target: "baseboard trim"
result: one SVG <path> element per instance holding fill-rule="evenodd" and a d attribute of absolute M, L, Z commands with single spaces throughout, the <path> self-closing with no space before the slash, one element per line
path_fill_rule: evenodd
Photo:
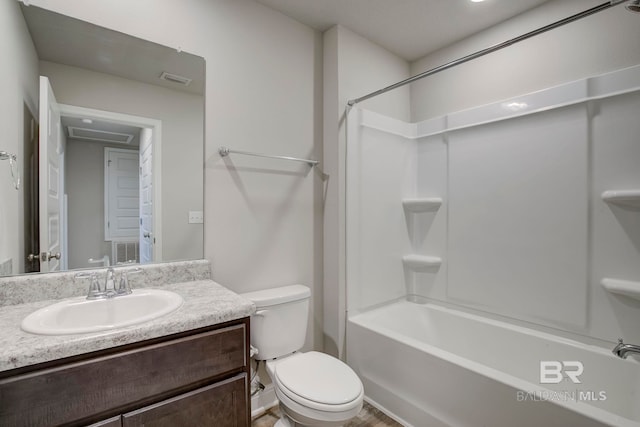
<path fill-rule="evenodd" d="M 279 403 L 275 392 L 275 388 L 273 384 L 267 384 L 264 389 L 259 392 L 251 398 L 251 418 L 254 419 L 262 415 L 266 412 L 273 407 L 278 405 Z"/>
<path fill-rule="evenodd" d="M 364 400 L 366 402 L 373 407 L 379 410 L 392 419 L 402 425 L 406 427 L 415 427 L 403 419 L 374 400 L 370 398 L 365 395 Z"/>

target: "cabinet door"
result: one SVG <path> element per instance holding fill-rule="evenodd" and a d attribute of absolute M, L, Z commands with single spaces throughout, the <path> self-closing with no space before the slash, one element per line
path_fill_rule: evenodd
<path fill-rule="evenodd" d="M 196 426 L 229 427 L 245 427 L 249 426 L 247 394 L 247 377 L 244 373 L 224 381 L 183 394 L 178 396 L 123 415 L 122 420 L 123 427 L 135 427 L 139 426 L 154 427 Z"/>

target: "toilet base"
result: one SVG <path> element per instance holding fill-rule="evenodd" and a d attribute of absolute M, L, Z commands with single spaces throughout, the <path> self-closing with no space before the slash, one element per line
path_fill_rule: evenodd
<path fill-rule="evenodd" d="M 275 424 L 274 427 L 296 427 L 296 424 L 291 422 L 287 417 L 283 415 Z"/>
<path fill-rule="evenodd" d="M 308 427 L 304 425 L 296 422 L 287 415 L 286 410 L 283 406 L 282 404 L 279 405 L 281 416 L 275 424 L 274 427 Z"/>
<path fill-rule="evenodd" d="M 362 399 L 359 405 L 346 412 L 340 413 L 321 412 L 307 408 L 303 408 L 298 404 L 276 389 L 276 395 L 280 403 L 280 411 L 282 415 L 281 419 L 285 419 L 290 425 L 284 424 L 281 427 L 340 427 L 358 415 L 363 406 Z"/>
<path fill-rule="evenodd" d="M 283 413 L 283 414 L 279 420 L 274 424 L 274 427 L 308 427 L 308 425 L 301 424 L 296 422 Z M 317 424 L 312 424 L 315 425 Z"/>

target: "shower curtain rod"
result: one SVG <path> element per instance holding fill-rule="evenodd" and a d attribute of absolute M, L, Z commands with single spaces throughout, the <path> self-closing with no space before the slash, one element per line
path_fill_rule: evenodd
<path fill-rule="evenodd" d="M 431 69 L 386 87 L 347 102 L 348 107 L 351 107 L 358 103 L 379 95 L 421 79 L 462 64 L 490 53 L 497 51 L 514 44 L 540 34 L 567 24 L 625 2 L 629 0 L 612 0 L 605 3 L 555 22 L 532 31 L 500 43 Z"/>

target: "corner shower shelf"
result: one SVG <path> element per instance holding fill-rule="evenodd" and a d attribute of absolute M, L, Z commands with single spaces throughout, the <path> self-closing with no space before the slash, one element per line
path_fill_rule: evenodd
<path fill-rule="evenodd" d="M 405 255 L 402 259 L 404 266 L 409 269 L 418 271 L 431 269 L 436 268 L 441 266 L 442 260 L 441 258 L 432 256 L 412 255 Z"/>
<path fill-rule="evenodd" d="M 640 208 L 640 190 L 609 190 L 602 193 L 601 197 L 605 202 L 625 205 L 637 208 Z"/>
<path fill-rule="evenodd" d="M 629 297 L 640 300 L 640 282 L 631 281 L 614 279 L 608 278 L 603 278 L 601 281 L 601 285 L 609 292 Z"/>
<path fill-rule="evenodd" d="M 412 212 L 421 212 L 434 211 L 438 210 L 442 203 L 442 198 L 433 197 L 431 198 L 412 198 L 402 199 L 403 206 L 407 211 Z"/>

